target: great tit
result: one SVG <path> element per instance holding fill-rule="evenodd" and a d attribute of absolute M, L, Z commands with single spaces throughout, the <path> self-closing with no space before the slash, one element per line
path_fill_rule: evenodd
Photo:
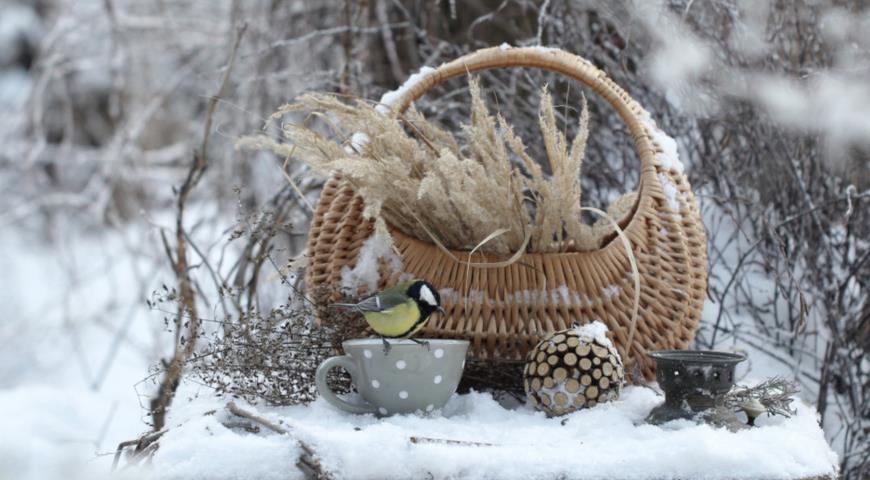
<path fill-rule="evenodd" d="M 438 291 L 430 283 L 420 280 L 413 280 L 399 283 L 372 296 L 365 298 L 358 303 L 337 303 L 332 306 L 353 309 L 363 314 L 368 324 L 383 339 L 385 355 L 389 353 L 390 346 L 386 338 L 409 338 L 416 343 L 428 346 L 427 342 L 419 341 L 411 337 L 424 327 L 431 314 L 437 311 L 444 313 Z"/>

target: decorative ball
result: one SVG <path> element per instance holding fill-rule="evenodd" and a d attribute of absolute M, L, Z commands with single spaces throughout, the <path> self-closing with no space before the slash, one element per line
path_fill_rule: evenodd
<path fill-rule="evenodd" d="M 524 371 L 524 386 L 527 397 L 532 405 L 552 416 L 562 415 L 618 398 L 624 378 L 623 363 L 612 342 L 606 337 L 607 327 L 602 323 L 597 321 L 587 325 L 555 332 L 541 341 L 530 353 Z"/>

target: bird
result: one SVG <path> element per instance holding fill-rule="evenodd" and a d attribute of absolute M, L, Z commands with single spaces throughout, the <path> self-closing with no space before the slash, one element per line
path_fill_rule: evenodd
<path fill-rule="evenodd" d="M 384 355 L 388 354 L 390 350 L 390 345 L 387 339 L 399 339 L 408 338 L 417 343 L 428 347 L 428 342 L 416 340 L 411 337 L 424 327 L 432 314 L 437 311 L 444 314 L 440 296 L 436 288 L 426 281 L 416 279 L 399 283 L 382 291 L 363 299 L 357 303 L 336 303 L 331 305 L 335 307 L 352 309 L 362 313 L 369 326 L 381 337 L 384 343 Z"/>

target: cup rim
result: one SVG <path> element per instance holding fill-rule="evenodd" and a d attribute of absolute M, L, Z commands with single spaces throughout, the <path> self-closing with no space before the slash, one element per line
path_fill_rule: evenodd
<path fill-rule="evenodd" d="M 441 346 L 458 346 L 463 345 L 467 346 L 471 343 L 467 340 L 455 339 L 441 339 L 419 338 L 416 340 L 428 342 L 430 347 Z M 356 346 L 383 346 L 383 340 L 380 338 L 366 338 L 364 339 L 356 339 L 346 340 L 341 344 L 344 348 Z M 387 339 L 391 347 L 409 345 L 419 346 L 419 344 L 409 339 Z"/>

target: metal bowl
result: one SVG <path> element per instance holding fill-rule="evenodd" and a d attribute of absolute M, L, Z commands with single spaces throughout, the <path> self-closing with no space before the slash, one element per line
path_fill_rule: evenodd
<path fill-rule="evenodd" d="M 698 415 L 714 408 L 719 404 L 720 397 L 729 391 L 734 386 L 734 372 L 736 365 L 746 359 L 746 355 L 726 352 L 691 350 L 650 351 L 647 355 L 656 361 L 656 378 L 665 395 L 665 403 L 655 408 L 647 419 L 649 423 L 658 424 L 680 418 L 706 418 L 720 424 L 730 423 L 732 419 L 719 418 L 725 412 L 715 412 L 710 415 Z"/>
<path fill-rule="evenodd" d="M 667 396 L 675 395 L 681 399 L 689 394 L 696 393 L 714 397 L 728 392 L 734 386 L 734 372 L 736 364 L 746 359 L 745 355 L 725 352 L 692 350 L 667 350 L 647 353 L 656 361 L 656 379 Z"/>

